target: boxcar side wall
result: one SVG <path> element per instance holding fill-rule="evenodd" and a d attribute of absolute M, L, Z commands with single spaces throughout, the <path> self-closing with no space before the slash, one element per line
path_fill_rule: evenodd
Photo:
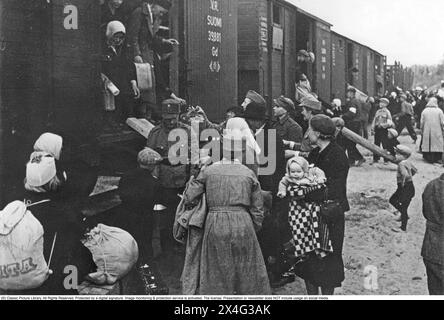
<path fill-rule="evenodd" d="M 42 132 L 46 125 L 51 106 L 51 85 L 50 62 L 47 57 L 51 51 L 51 42 L 49 38 L 51 17 L 50 10 L 51 6 L 45 0 L 1 0 L 0 5 L 1 9 L 0 22 L 1 63 L 0 70 L 1 85 L 0 89 L 1 109 L 1 165 L 3 169 L 1 173 L 1 188 L 0 192 L 2 204 L 9 199 L 5 192 L 13 189 L 16 181 L 23 181 L 25 174 L 25 164 L 28 159 L 34 137 Z"/>
<path fill-rule="evenodd" d="M 266 17 L 259 17 L 259 5 L 267 0 L 261 0 L 257 1 L 251 0 L 238 0 L 238 69 L 238 101 L 242 102 L 248 90 L 254 90 L 258 92 L 263 92 L 263 86 L 260 82 L 260 58 L 262 50 L 267 49 L 268 39 L 268 27 Z"/>
<path fill-rule="evenodd" d="M 216 0 L 212 1 L 206 0 L 188 0 L 184 2 L 185 22 L 185 59 L 187 64 L 186 87 L 186 98 L 190 104 L 203 106 L 208 112 L 208 118 L 215 120 L 222 120 L 226 109 L 237 104 L 238 93 L 237 75 L 238 71 L 237 54 L 237 0 Z"/>
<path fill-rule="evenodd" d="M 69 4 L 75 6 L 78 11 L 78 29 L 66 29 L 64 23 L 67 16 L 64 12 L 66 1 L 62 0 L 53 0 L 53 13 L 52 40 L 53 44 L 51 61 L 52 65 L 52 88 L 53 92 L 52 103 L 53 110 L 50 116 L 51 125 L 70 134 L 84 136 L 81 140 L 87 140 L 96 136 L 102 122 L 101 119 L 99 75 L 100 65 L 101 42 L 102 38 L 100 32 L 100 8 L 97 1 L 71 0 Z"/>
<path fill-rule="evenodd" d="M 331 35 L 329 27 L 319 22 L 315 22 L 315 26 L 316 30 L 315 35 L 316 35 L 315 50 L 316 59 L 315 63 L 316 73 L 316 86 L 317 92 L 320 98 L 325 101 L 329 102 L 331 98 Z"/>
<path fill-rule="evenodd" d="M 341 99 L 341 101 L 345 102 L 345 94 L 347 77 L 346 58 L 346 44 L 345 39 L 337 34 L 332 34 L 331 69 L 331 92 L 332 98 L 336 98 Z"/>

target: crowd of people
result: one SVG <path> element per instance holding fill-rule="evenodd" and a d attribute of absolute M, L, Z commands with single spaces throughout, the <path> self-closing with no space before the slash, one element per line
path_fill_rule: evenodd
<path fill-rule="evenodd" d="M 107 59 L 103 63 L 104 84 L 113 83 L 120 92 L 109 105 L 109 114 L 118 114 L 119 121 L 133 115 L 148 117 L 148 110 L 159 123 L 149 134 L 145 148 L 137 155 L 138 167 L 124 174 L 119 183 L 120 205 L 109 212 L 85 219 L 81 214 L 81 206 L 88 198 L 97 181 L 97 172 L 63 160 L 63 151 L 66 146 L 63 137 L 50 133 L 43 134 L 36 142 L 27 166 L 23 197 L 45 230 L 45 257 L 51 256 L 53 273 L 44 285 L 32 292 L 48 294 L 67 294 L 63 279 L 65 265 L 75 265 L 81 278 L 92 270 L 93 260 L 80 241 L 86 231 L 100 223 L 124 229 L 133 236 L 139 247 L 138 269 L 143 281 L 156 274 L 153 243 L 155 205 L 165 206 L 159 228 L 162 253 L 179 255 L 185 243 L 185 262 L 181 280 L 184 294 L 215 295 L 270 295 L 273 287 L 282 286 L 298 276 L 304 279 L 308 295 L 332 295 L 345 279 L 342 253 L 345 230 L 345 212 L 350 210 L 347 194 L 347 181 L 350 167 L 363 165 L 365 160 L 354 142 L 340 133 L 343 126 L 368 140 L 370 127 L 376 143 L 398 159 L 397 191 L 389 201 L 400 213 L 401 231 L 407 231 L 408 207 L 415 194 L 413 178 L 418 169 L 408 160 L 413 151 L 398 143 L 397 138 L 405 128 L 416 143 L 415 119 L 421 131 L 420 148 L 427 162 L 442 164 L 444 121 L 442 98 L 416 91 L 411 93 L 400 90 L 384 97 L 357 100 L 355 88 L 348 88 L 346 103 L 334 98 L 330 106 L 320 102 L 312 91 L 306 75 L 299 76 L 303 88 L 294 99 L 281 96 L 273 101 L 272 114 L 268 114 L 266 100 L 256 91 L 248 91 L 241 106 L 228 109 L 224 123 L 211 123 L 201 107 L 183 109 L 184 102 L 169 89 L 161 74 L 161 60 L 178 44 L 176 40 L 163 38 L 157 34 L 161 16 L 169 11 L 171 4 L 166 0 L 142 1 L 130 10 L 119 0 L 104 1 L 102 23 L 106 43 L 105 50 Z M 442 239 L 442 181 L 442 177 L 427 188 L 424 194 L 424 214 L 428 222 L 423 254 L 426 263 L 431 293 L 444 293 L 442 246 L 436 238 Z M 199 130 L 212 129 L 222 134 L 222 139 L 199 141 L 200 162 L 172 163 L 171 153 L 175 144 L 169 137 L 173 130 L 180 128 L 191 138 L 193 132 L 192 121 L 199 122 Z M 148 90 L 141 90 L 137 72 L 139 67 L 144 71 L 154 69 Z M 270 162 L 275 163 L 275 170 L 265 171 Z M 57 237 L 63 248 L 53 246 Z M 152 287 L 147 287 L 146 294 L 153 294 Z M 220 152 L 215 152 L 214 143 L 220 146 Z M 380 159 L 375 154 L 374 163 Z"/>

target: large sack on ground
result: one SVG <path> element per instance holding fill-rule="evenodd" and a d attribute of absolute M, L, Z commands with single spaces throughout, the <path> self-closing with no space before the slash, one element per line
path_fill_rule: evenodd
<path fill-rule="evenodd" d="M 138 247 L 134 238 L 127 232 L 121 229 L 100 224 L 86 235 L 86 239 L 82 240 L 83 245 L 92 253 L 93 259 L 98 268 L 96 272 L 88 275 L 87 280 L 100 285 L 112 285 L 127 275 L 135 265 L 138 259 Z"/>
<path fill-rule="evenodd" d="M 44 242 L 43 238 L 44 232 L 43 228 L 39 221 L 34 217 L 23 202 L 15 201 L 7 206 L 4 210 L 0 212 L 0 289 L 13 291 L 18 290 L 25 290 L 38 288 L 46 281 L 49 275 L 49 270 L 43 254 L 43 246 Z"/>

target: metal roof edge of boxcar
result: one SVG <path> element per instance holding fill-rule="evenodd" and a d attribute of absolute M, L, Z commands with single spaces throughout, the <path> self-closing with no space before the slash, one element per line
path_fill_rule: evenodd
<path fill-rule="evenodd" d="M 294 6 L 296 8 L 297 12 L 307 16 L 310 18 L 322 23 L 330 27 L 330 28 L 334 25 L 322 19 L 300 8 L 295 6 L 290 3 L 290 5 Z M 286 0 L 285 2 L 287 2 Z"/>
<path fill-rule="evenodd" d="M 357 41 L 352 39 L 337 32 L 333 30 L 331 30 L 331 33 L 336 36 L 342 38 L 343 38 L 349 41 L 359 45 L 359 46 L 364 47 L 375 53 L 376 53 L 381 56 L 386 57 L 385 55 L 374 49 Z"/>

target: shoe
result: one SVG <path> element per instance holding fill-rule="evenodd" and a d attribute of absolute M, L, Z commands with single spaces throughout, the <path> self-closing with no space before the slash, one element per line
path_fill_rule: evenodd
<path fill-rule="evenodd" d="M 405 232 L 407 231 L 400 228 L 396 227 L 397 228 L 392 228 L 391 230 L 396 233 L 400 233 Z"/>
<path fill-rule="evenodd" d="M 271 287 L 275 289 L 275 288 L 279 288 L 291 283 L 295 282 L 296 278 L 295 274 L 290 273 L 286 273 L 282 275 L 277 279 L 274 279 L 271 284 Z"/>

